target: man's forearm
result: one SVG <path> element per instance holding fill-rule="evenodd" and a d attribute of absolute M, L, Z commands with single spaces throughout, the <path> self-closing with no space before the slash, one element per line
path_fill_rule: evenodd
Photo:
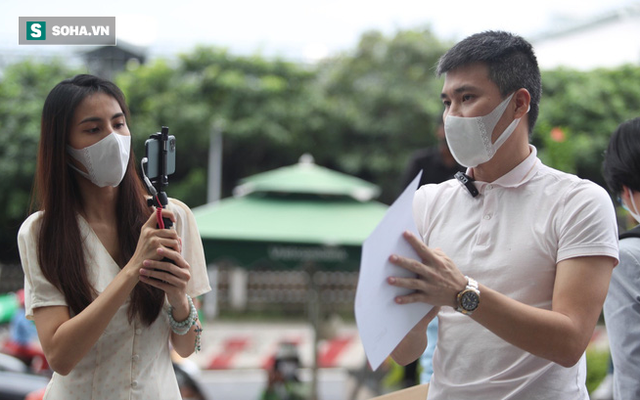
<path fill-rule="evenodd" d="M 392 359 L 401 365 L 407 365 L 420 357 L 424 352 L 428 344 L 426 331 L 429 324 L 437 315 L 441 307 L 433 307 L 431 311 L 421 319 L 392 352 L 391 355 Z"/>
<path fill-rule="evenodd" d="M 476 321 L 504 340 L 530 353 L 554 362 L 565 367 L 570 367 L 577 363 L 588 345 L 601 312 L 608 287 L 614 260 L 607 257 L 584 257 L 563 261 L 558 264 L 551 310 L 540 309 L 517 301 L 482 285 L 480 289 L 482 299 L 480 305 L 471 317 Z"/>

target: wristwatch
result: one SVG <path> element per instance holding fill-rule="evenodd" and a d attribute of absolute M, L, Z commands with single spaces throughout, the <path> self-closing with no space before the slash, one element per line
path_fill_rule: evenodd
<path fill-rule="evenodd" d="M 457 306 L 456 311 L 460 312 L 466 315 L 471 315 L 477 308 L 479 304 L 480 300 L 480 292 L 478 288 L 478 283 L 473 279 L 467 276 L 465 276 L 468 282 L 465 288 L 457 294 Z"/>

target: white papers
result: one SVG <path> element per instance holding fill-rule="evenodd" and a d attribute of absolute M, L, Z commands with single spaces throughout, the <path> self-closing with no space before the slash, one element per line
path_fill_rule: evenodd
<path fill-rule="evenodd" d="M 432 306 L 424 303 L 418 303 L 399 305 L 393 299 L 398 296 L 408 294 L 410 290 L 398 288 L 389 284 L 386 280 L 389 276 L 410 277 L 412 273 L 388 262 L 389 255 L 394 254 L 419 260 L 418 255 L 402 236 L 403 231 L 411 231 L 419 238 L 412 214 L 412 203 L 422 172 L 420 172 L 388 210 L 382 220 L 363 244 L 359 278 L 355 303 L 355 314 L 357 326 L 364 349 L 372 369 L 376 370 L 411 329 L 431 310 Z"/>

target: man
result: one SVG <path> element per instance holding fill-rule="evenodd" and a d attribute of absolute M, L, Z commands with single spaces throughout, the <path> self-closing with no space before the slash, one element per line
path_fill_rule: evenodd
<path fill-rule="evenodd" d="M 399 304 L 423 302 L 436 306 L 407 334 L 391 356 L 401 364 L 409 363 L 421 355 L 427 343 L 425 329 L 437 314 L 439 319 L 438 341 L 433 362 L 434 371 L 429 390 L 429 399 L 589 399 L 585 385 L 586 365 L 584 353 L 600 314 L 613 268 L 618 263 L 617 228 L 613 205 L 605 190 L 589 181 L 544 166 L 536 156 L 536 149 L 528 143 L 538 114 L 541 91 L 540 71 L 531 45 L 523 39 L 508 33 L 491 31 L 470 36 L 453 47 L 440 59 L 437 71 L 445 76 L 441 97 L 444 105 L 445 134 L 452 153 L 458 162 L 467 167 L 467 177 L 421 188 L 414 198 L 414 215 L 421 238 L 406 233 L 405 237 L 420 257 L 419 261 L 392 255 L 389 261 L 416 274 L 416 278 L 388 277 L 389 284 L 413 290 L 410 294 L 394 299 Z"/>

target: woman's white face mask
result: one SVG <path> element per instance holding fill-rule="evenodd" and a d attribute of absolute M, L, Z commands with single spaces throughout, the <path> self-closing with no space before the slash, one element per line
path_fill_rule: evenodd
<path fill-rule="evenodd" d="M 493 144 L 491 141 L 493 130 L 504 113 L 510 101 L 516 93 L 512 93 L 493 110 L 487 115 L 476 117 L 460 117 L 447 115 L 444 122 L 445 135 L 450 151 L 458 163 L 466 167 L 475 167 L 490 160 L 495 154 L 502 144 L 511 136 L 518 124 L 521 118 L 515 119 L 504 131 Z"/>
<path fill-rule="evenodd" d="M 75 149 L 67 144 L 67 152 L 84 166 L 89 173 L 82 171 L 71 164 L 70 166 L 83 176 L 99 187 L 104 187 L 108 186 L 117 187 L 121 182 L 125 174 L 129 160 L 130 154 L 130 136 L 122 135 L 112 132 L 100 141 L 90 146 L 80 149 Z"/>

